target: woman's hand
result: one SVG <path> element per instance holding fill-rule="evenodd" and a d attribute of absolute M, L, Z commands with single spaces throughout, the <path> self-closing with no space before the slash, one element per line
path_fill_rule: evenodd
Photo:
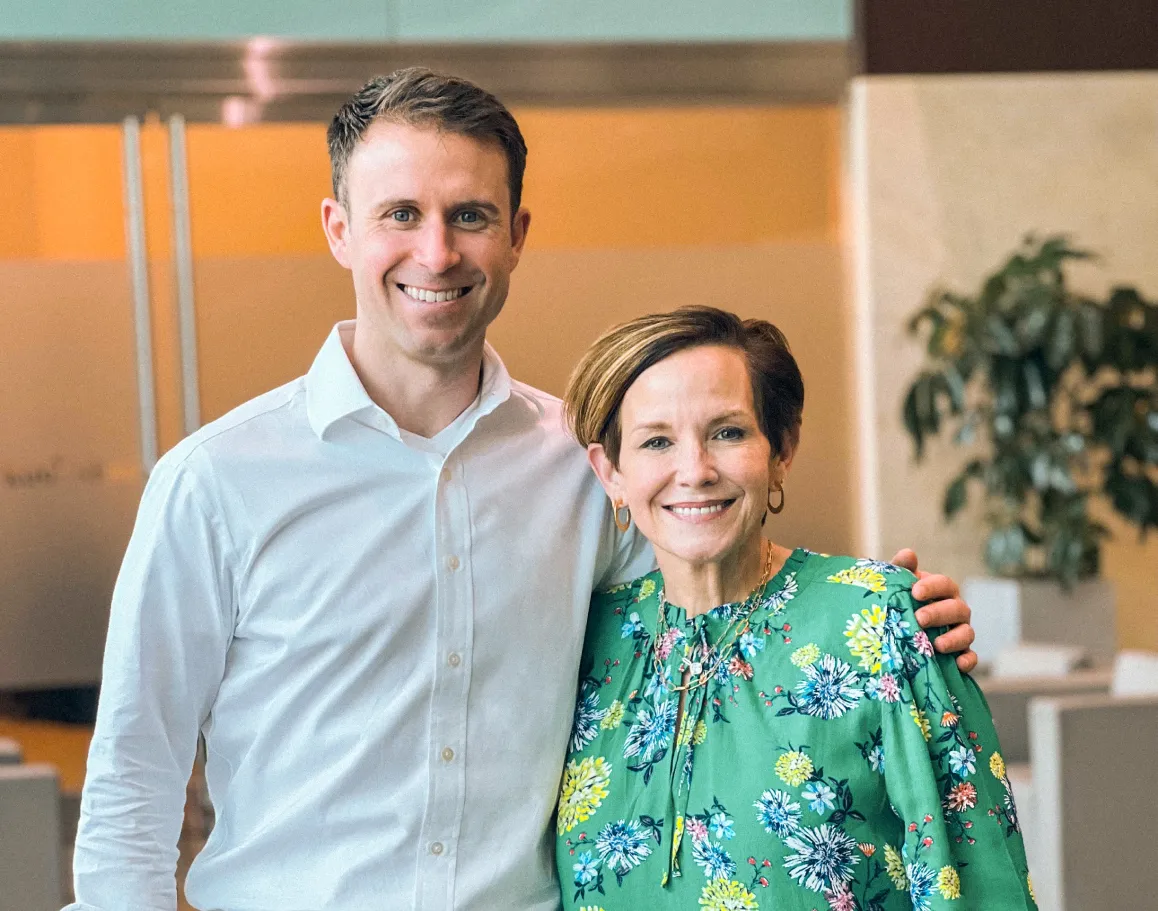
<path fill-rule="evenodd" d="M 961 597 L 958 585 L 948 576 L 933 574 L 918 570 L 918 559 L 915 552 L 906 548 L 898 552 L 890 562 L 914 573 L 919 581 L 913 586 L 913 597 L 919 601 L 926 602 L 916 613 L 916 618 L 923 628 L 946 626 L 953 627 L 934 641 L 934 647 L 941 653 L 961 652 L 956 657 L 957 664 L 961 671 L 967 673 L 973 670 L 978 662 L 978 657 L 970 647 L 975 638 L 975 632 L 970 624 L 971 610 Z"/>

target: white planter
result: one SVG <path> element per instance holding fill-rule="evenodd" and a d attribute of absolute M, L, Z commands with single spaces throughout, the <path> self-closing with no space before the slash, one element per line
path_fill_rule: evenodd
<path fill-rule="evenodd" d="M 976 640 L 973 647 L 982 662 L 992 662 L 1000 651 L 1025 643 L 1075 646 L 1085 649 L 1095 664 L 1106 665 L 1111 663 L 1117 646 L 1114 591 L 1110 583 L 1100 579 L 1079 583 L 1067 593 L 1053 581 L 1008 579 L 985 577 L 966 577 L 962 593 L 972 610 L 972 624 L 976 632 Z"/>

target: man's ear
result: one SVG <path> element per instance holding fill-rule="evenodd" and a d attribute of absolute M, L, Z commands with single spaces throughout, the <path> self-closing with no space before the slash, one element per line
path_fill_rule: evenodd
<path fill-rule="evenodd" d="M 323 229 L 331 252 L 338 263 L 346 269 L 350 269 L 351 265 L 347 248 L 349 229 L 349 218 L 345 207 L 339 202 L 331 198 L 325 198 L 321 205 L 321 216 Z"/>
<path fill-rule="evenodd" d="M 531 214 L 525 207 L 521 207 L 513 217 L 511 225 L 511 243 L 513 260 L 512 269 L 517 265 L 525 245 L 531 219 Z"/>
<path fill-rule="evenodd" d="M 588 460 L 610 499 L 614 501 L 621 496 L 619 489 L 619 472 L 606 452 L 602 444 L 596 443 L 590 443 L 587 449 Z"/>

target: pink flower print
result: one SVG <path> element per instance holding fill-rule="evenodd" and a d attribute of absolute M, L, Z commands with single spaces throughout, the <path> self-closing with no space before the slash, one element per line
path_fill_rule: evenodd
<path fill-rule="evenodd" d="M 660 639 L 657 646 L 657 654 L 660 660 L 666 660 L 672 651 L 673 645 L 677 635 L 677 631 L 673 630 L 667 630 Z"/>
<path fill-rule="evenodd" d="M 879 691 L 881 696 L 882 701 L 889 703 L 897 703 L 900 699 L 900 690 L 896 678 L 891 674 L 884 674 L 880 679 Z"/>
<path fill-rule="evenodd" d="M 933 656 L 934 652 L 933 647 L 926 633 L 922 630 L 917 632 L 914 637 L 914 643 L 919 653 L 927 658 Z"/>
<path fill-rule="evenodd" d="M 685 827 L 686 831 L 692 838 L 694 842 L 699 843 L 705 841 L 708 837 L 708 831 L 706 823 L 702 820 L 697 818 L 691 818 L 686 821 Z"/>

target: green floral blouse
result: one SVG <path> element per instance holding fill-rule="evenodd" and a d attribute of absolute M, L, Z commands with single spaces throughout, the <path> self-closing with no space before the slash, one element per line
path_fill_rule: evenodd
<path fill-rule="evenodd" d="M 974 681 L 959 672 L 952 657 L 938 656 L 914 618 L 913 575 L 890 564 L 796 551 L 766 587 L 743 635 L 732 621 L 743 605 L 725 605 L 689 620 L 682 608 L 667 605 L 663 636 L 655 643 L 662 577 L 656 572 L 594 597 L 585 642 L 578 699 L 557 814 L 557 859 L 565 910 L 632 911 L 675 909 L 722 911 L 892 911 L 896 909 L 1035 909 L 1013 797 L 986 702 Z M 707 684 L 688 691 L 678 733 L 680 667 L 720 642 L 721 653 L 694 669 L 714 671 Z"/>

